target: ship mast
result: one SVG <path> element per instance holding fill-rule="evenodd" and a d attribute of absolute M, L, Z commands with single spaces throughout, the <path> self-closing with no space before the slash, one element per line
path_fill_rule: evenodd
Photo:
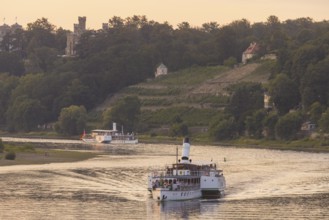
<path fill-rule="evenodd" d="M 178 146 L 176 146 L 176 176 L 178 172 Z"/>

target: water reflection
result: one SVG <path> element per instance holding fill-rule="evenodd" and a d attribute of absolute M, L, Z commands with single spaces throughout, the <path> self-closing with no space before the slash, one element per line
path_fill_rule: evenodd
<path fill-rule="evenodd" d="M 191 216 L 196 216 L 200 214 L 201 210 L 201 203 L 197 200 L 191 200 L 187 201 L 176 201 L 160 203 L 160 211 L 165 215 L 163 216 L 169 217 L 174 216 L 183 219 L 187 219 Z"/>

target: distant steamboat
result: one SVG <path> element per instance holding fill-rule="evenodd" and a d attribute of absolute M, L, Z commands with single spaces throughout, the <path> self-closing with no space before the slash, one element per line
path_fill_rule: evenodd
<path fill-rule="evenodd" d="M 113 123 L 113 130 L 109 130 L 99 129 L 92 130 L 90 134 L 85 134 L 85 131 L 81 138 L 84 142 L 89 143 L 108 143 L 121 144 L 119 143 L 128 144 L 137 144 L 138 140 L 134 133 L 129 133 L 125 134 L 122 132 L 124 131 L 120 132 L 116 129 L 116 123 Z"/>
<path fill-rule="evenodd" d="M 226 187 L 225 178 L 222 170 L 217 169 L 216 163 L 192 163 L 192 159 L 189 159 L 190 146 L 188 138 L 184 138 L 182 154 L 180 161 L 176 155 L 176 162 L 171 167 L 167 167 L 163 170 L 154 171 L 148 175 L 148 190 L 152 193 L 152 197 L 158 201 L 185 200 L 199 198 L 219 198 L 224 195 L 224 191 Z"/>

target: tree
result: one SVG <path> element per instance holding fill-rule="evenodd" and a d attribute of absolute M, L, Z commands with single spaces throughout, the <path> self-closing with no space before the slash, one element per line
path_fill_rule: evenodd
<path fill-rule="evenodd" d="M 273 111 L 266 115 L 263 121 L 263 125 L 265 133 L 265 137 L 269 139 L 275 139 L 275 127 L 279 119 L 279 117 L 276 112 Z"/>
<path fill-rule="evenodd" d="M 277 138 L 284 140 L 292 140 L 297 138 L 302 124 L 302 117 L 300 113 L 298 112 L 291 112 L 293 113 L 289 113 L 281 117 L 278 121 L 275 127 L 276 134 Z"/>
<path fill-rule="evenodd" d="M 14 52 L 20 55 L 20 56 L 24 55 L 24 47 L 26 46 L 26 42 L 25 31 L 22 29 L 16 29 L 15 31 L 11 31 L 9 32 L 5 35 L 0 43 L 0 45 L 1 51 L 12 52 Z"/>
<path fill-rule="evenodd" d="M 44 122 L 46 111 L 45 107 L 40 103 L 40 101 L 35 99 L 29 98 L 25 95 L 16 98 L 13 103 L 8 109 L 6 113 L 7 117 L 7 122 L 11 130 L 23 131 L 28 132 L 33 130 L 37 128 L 37 126 L 44 123 Z"/>
<path fill-rule="evenodd" d="M 291 78 L 296 82 L 299 84 L 303 78 L 307 71 L 307 69 L 311 64 L 315 64 L 316 63 L 324 58 L 325 58 L 326 52 L 325 48 L 321 45 L 309 44 L 307 44 L 302 46 L 292 54 L 292 61 L 291 59 L 292 65 L 290 70 Z"/>
<path fill-rule="evenodd" d="M 216 32 L 216 41 L 214 46 L 218 49 L 217 54 L 218 58 L 221 63 L 226 59 L 232 56 L 235 57 L 236 57 L 237 45 L 237 39 L 236 34 L 234 30 L 231 26 L 223 26 L 217 34 Z"/>
<path fill-rule="evenodd" d="M 85 106 L 87 110 L 91 108 L 92 105 L 93 107 L 93 101 L 95 98 L 92 94 L 88 86 L 82 84 L 82 82 L 78 79 L 73 79 L 70 85 L 69 84 L 65 93 L 66 99 L 67 100 L 68 100 L 71 105 L 81 105 Z"/>
<path fill-rule="evenodd" d="M 255 110 L 263 108 L 264 104 L 263 99 L 263 90 L 260 84 L 259 83 L 255 83 L 243 82 L 244 83 L 240 83 L 236 84 L 229 88 L 229 92 L 232 93 L 229 104 L 228 105 L 226 109 L 227 111 L 233 115 L 236 119 L 240 119 L 246 115 L 250 114 Z"/>
<path fill-rule="evenodd" d="M 50 72 L 54 67 L 55 63 L 58 58 L 57 59 L 58 52 L 56 49 L 48 47 L 37 47 L 39 48 L 34 48 L 33 52 L 30 53 L 29 56 L 28 71 L 33 72 Z"/>
<path fill-rule="evenodd" d="M 310 66 L 302 80 L 301 88 L 302 94 L 302 98 L 303 106 L 307 108 L 308 107 L 314 102 L 318 102 L 322 105 L 327 106 L 329 105 L 329 76 L 328 72 L 329 68 L 329 56 L 328 56 L 323 60 L 314 65 Z"/>
<path fill-rule="evenodd" d="M 186 29 L 190 29 L 191 27 L 189 23 L 187 22 L 183 22 L 177 25 L 179 27 L 177 28 L 181 30 Z"/>
<path fill-rule="evenodd" d="M 265 38 L 266 46 L 267 44 L 267 49 L 271 51 L 284 48 L 286 46 L 287 38 L 284 32 L 283 32 L 281 23 L 278 17 L 272 15 L 268 17 L 266 24 L 267 30 L 267 34 Z"/>
<path fill-rule="evenodd" d="M 208 22 L 210 23 L 206 23 L 202 24 L 202 29 L 206 32 L 210 33 L 215 32 L 219 30 L 219 24 L 216 22 Z"/>
<path fill-rule="evenodd" d="M 283 74 L 278 74 L 275 79 L 270 81 L 270 92 L 271 98 L 273 102 L 279 113 L 279 114 L 283 115 L 289 112 L 289 110 L 294 108 L 295 107 L 299 104 L 300 98 L 299 92 L 296 83 Z"/>
<path fill-rule="evenodd" d="M 0 140 L 0 153 L 3 153 L 4 149 L 4 145 L 1 137 Z"/>
<path fill-rule="evenodd" d="M 124 19 L 121 19 L 123 18 L 117 16 L 113 16 L 110 20 L 109 18 L 109 27 L 112 28 L 122 28 L 124 25 Z"/>
<path fill-rule="evenodd" d="M 37 19 L 35 22 L 27 24 L 27 35 L 28 41 L 30 41 L 34 39 L 36 42 L 35 46 L 38 47 L 46 46 L 47 47 L 54 47 L 56 46 L 55 35 L 54 33 L 56 26 L 48 22 L 48 19 L 44 18 L 40 18 L 42 19 Z"/>
<path fill-rule="evenodd" d="M 12 75 L 19 76 L 21 76 L 24 72 L 25 71 L 23 61 L 18 55 L 19 54 L 14 53 L 4 52 L 0 52 L 0 73 L 6 73 L 6 72 Z"/>
<path fill-rule="evenodd" d="M 60 115 L 56 124 L 56 128 L 57 132 L 67 135 L 74 135 L 81 134 L 85 128 L 86 127 L 87 117 L 87 112 L 85 108 L 86 107 L 80 106 L 71 105 L 71 106 L 62 109 Z"/>
<path fill-rule="evenodd" d="M 184 123 L 175 123 L 171 126 L 170 131 L 170 135 L 173 136 L 184 136 L 188 135 L 188 126 Z"/>
<path fill-rule="evenodd" d="M 105 111 L 103 115 L 103 127 L 106 128 L 110 127 L 113 122 L 115 122 L 119 125 L 120 125 L 124 126 L 125 130 L 129 132 L 133 132 L 137 125 L 140 113 L 140 110 L 141 104 L 137 96 L 128 96 L 121 100 L 114 106 L 109 110 Z"/>
<path fill-rule="evenodd" d="M 212 118 L 210 123 L 209 125 L 209 129 L 208 134 L 211 139 L 215 141 L 232 139 L 237 134 L 236 123 L 234 119 L 231 114 L 227 114 L 224 112 L 220 112 Z"/>
<path fill-rule="evenodd" d="M 232 115 L 237 123 L 239 132 L 243 132 L 244 128 L 244 124 L 246 117 L 252 114 L 255 110 L 262 109 L 264 105 L 263 91 L 261 85 L 258 83 L 248 83 L 245 82 L 234 85 L 229 89 L 232 94 L 228 105 L 225 109 L 225 111 Z"/>
<path fill-rule="evenodd" d="M 232 117 L 218 121 L 216 121 L 210 125 L 209 132 L 209 137 L 215 141 L 232 139 L 235 135 L 237 132 L 236 125 L 233 117 Z"/>
<path fill-rule="evenodd" d="M 322 132 L 328 133 L 329 131 L 329 108 L 327 108 L 327 110 L 322 114 L 320 119 L 319 122 L 319 126 Z"/>
<path fill-rule="evenodd" d="M 10 103 L 10 97 L 12 92 L 17 85 L 18 83 L 18 77 L 12 76 L 11 76 L 8 74 L 0 74 L 0 124 L 5 125 L 6 119 L 5 113 L 7 110 Z"/>
<path fill-rule="evenodd" d="M 262 137 L 263 127 L 263 121 L 266 115 L 266 114 L 265 110 L 261 109 L 256 111 L 251 115 L 253 116 L 248 116 L 246 119 L 246 131 L 247 131 L 249 136 L 257 138 L 261 138 Z"/>
<path fill-rule="evenodd" d="M 67 30 L 62 29 L 64 28 L 61 28 L 57 29 L 55 37 L 56 47 L 57 50 L 60 51 L 60 54 L 64 54 L 65 52 L 65 50 L 67 42 L 67 34 L 70 32 Z"/>
<path fill-rule="evenodd" d="M 309 119 L 314 123 L 318 123 L 319 119 L 320 119 L 322 114 L 325 110 L 325 107 L 323 106 L 318 102 L 314 102 L 310 107 L 308 112 L 309 116 Z"/>

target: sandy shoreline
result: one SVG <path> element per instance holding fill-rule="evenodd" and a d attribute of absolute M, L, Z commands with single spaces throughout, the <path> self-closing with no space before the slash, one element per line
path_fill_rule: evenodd
<path fill-rule="evenodd" d="M 85 151 L 67 150 L 45 149 L 36 148 L 34 152 L 15 152 L 16 156 L 15 160 L 11 160 L 5 159 L 6 153 L 0 153 L 0 166 L 21 165 L 43 164 L 56 163 L 71 162 L 75 162 L 89 159 L 99 156 L 100 152 Z"/>

